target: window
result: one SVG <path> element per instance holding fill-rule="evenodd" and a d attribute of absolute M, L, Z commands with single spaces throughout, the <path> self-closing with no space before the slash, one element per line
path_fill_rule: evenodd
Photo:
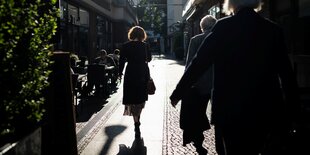
<path fill-rule="evenodd" d="M 59 4 L 60 16 L 60 20 L 63 21 L 67 21 L 68 13 L 68 6 L 67 2 L 63 1 L 65 0 L 60 0 Z"/>
<path fill-rule="evenodd" d="M 60 11 L 60 22 L 58 34 L 59 36 L 59 40 L 56 46 L 57 49 L 74 53 L 78 55 L 79 56 L 87 56 L 88 54 L 89 40 L 89 15 L 88 11 L 82 8 L 69 4 L 64 0 L 60 0 L 60 5 L 59 3 Z"/>
<path fill-rule="evenodd" d="M 79 10 L 79 19 L 78 17 L 79 21 L 80 26 L 89 27 L 89 13 L 85 10 L 81 8 Z"/>
<path fill-rule="evenodd" d="M 72 5 L 68 4 L 68 22 L 72 24 L 77 25 L 79 24 L 78 9 L 78 8 Z"/>
<path fill-rule="evenodd" d="M 219 4 L 215 4 L 217 5 L 212 6 L 208 11 L 210 15 L 214 16 L 216 18 L 220 18 L 220 9 Z"/>

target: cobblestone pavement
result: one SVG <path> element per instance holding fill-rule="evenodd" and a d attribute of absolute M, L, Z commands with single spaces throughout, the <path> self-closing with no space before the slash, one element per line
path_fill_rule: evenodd
<path fill-rule="evenodd" d="M 76 124 L 77 142 L 78 154 L 81 154 L 88 144 L 92 141 L 95 136 L 105 124 L 106 122 L 119 106 L 120 104 L 121 106 L 121 101 L 119 100 L 120 96 L 119 92 L 114 94 L 111 94 L 110 98 L 108 98 L 106 102 L 108 102 L 108 103 L 104 105 L 100 111 L 93 113 L 90 117 L 88 121 L 82 122 L 77 122 Z M 98 98 L 93 98 L 90 102 L 103 102 Z M 89 128 L 86 131 L 85 128 Z M 122 90 L 121 88 L 120 91 Z"/>
<path fill-rule="evenodd" d="M 183 73 L 184 69 L 182 62 L 176 62 L 172 60 L 167 62 L 166 73 L 168 74 L 167 77 L 166 93 L 167 93 L 166 97 L 165 116 L 164 128 L 163 135 L 164 133 L 163 151 L 163 155 L 194 155 L 199 154 L 195 151 L 195 147 L 191 144 L 188 144 L 186 147 L 182 146 L 182 131 L 179 127 L 180 102 L 174 109 L 170 104 L 169 97 L 176 85 L 178 81 L 181 77 Z M 204 132 L 205 138 L 205 140 L 203 146 L 208 150 L 209 154 L 210 155 L 217 155 L 216 150 L 215 152 L 214 133 L 214 129 L 213 127 L 209 130 Z"/>

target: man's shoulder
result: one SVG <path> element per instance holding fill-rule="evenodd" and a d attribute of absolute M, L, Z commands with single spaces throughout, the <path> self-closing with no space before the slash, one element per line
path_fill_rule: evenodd
<path fill-rule="evenodd" d="M 205 33 L 202 33 L 198 34 L 192 37 L 191 39 L 195 39 L 200 38 L 205 36 Z"/>
<path fill-rule="evenodd" d="M 194 42 L 199 42 L 207 36 L 207 33 L 203 33 L 196 35 L 191 38 L 191 41 Z"/>

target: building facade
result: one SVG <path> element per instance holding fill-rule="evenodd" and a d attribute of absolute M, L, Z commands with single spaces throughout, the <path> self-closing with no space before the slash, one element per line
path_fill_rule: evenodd
<path fill-rule="evenodd" d="M 57 42 L 55 46 L 55 50 L 61 50 L 76 54 L 76 55 L 86 57 L 91 61 L 101 49 L 106 49 L 110 54 L 115 48 L 119 48 L 121 44 L 127 40 L 127 33 L 129 28 L 134 25 L 137 25 L 137 19 L 136 12 L 133 7 L 135 1 L 129 0 L 59 0 L 60 17 L 57 35 Z"/>
<path fill-rule="evenodd" d="M 186 0 L 167 0 L 167 50 L 171 52 L 175 52 L 177 47 L 182 48 L 175 42 L 179 42 L 179 36 L 178 31 L 179 33 L 181 26 L 182 28 L 182 11 Z"/>

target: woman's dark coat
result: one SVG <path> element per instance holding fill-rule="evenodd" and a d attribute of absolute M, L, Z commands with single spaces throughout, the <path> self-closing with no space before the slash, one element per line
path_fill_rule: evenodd
<path fill-rule="evenodd" d="M 170 97 L 171 100 L 177 100 L 181 99 L 193 83 L 208 69 L 214 64 L 214 89 L 212 93 L 212 112 L 211 121 L 217 125 L 227 125 L 234 126 L 234 124 L 244 124 L 256 126 L 267 126 L 287 118 L 285 111 L 287 107 L 293 112 L 297 105 L 292 102 L 296 97 L 296 82 L 289 59 L 282 31 L 277 25 L 263 18 L 252 9 L 245 8 L 239 11 L 236 15 L 219 20 L 214 27 L 212 32 L 206 38 L 199 49 L 196 56 L 182 77 L 173 93 Z M 285 103 L 284 97 L 287 99 Z"/>
<path fill-rule="evenodd" d="M 151 61 L 151 54 L 150 50 L 148 50 L 147 44 L 143 42 L 139 41 L 130 41 L 123 44 L 120 54 L 119 67 L 119 73 L 121 76 L 125 66 L 125 62 L 127 62 L 124 78 L 123 89 L 123 104 L 127 105 L 134 104 L 140 104 L 144 102 L 148 99 L 147 88 L 147 82 L 149 78 L 149 70 L 147 62 Z"/>

